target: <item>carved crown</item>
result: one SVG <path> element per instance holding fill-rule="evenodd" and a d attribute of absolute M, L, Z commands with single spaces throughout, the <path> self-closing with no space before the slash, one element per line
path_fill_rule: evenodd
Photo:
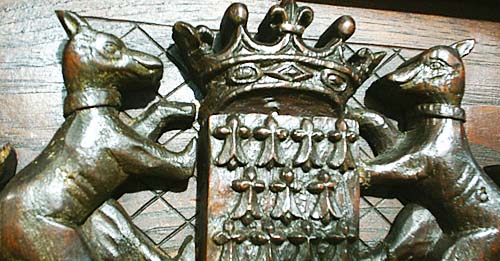
<path fill-rule="evenodd" d="M 320 37 L 314 46 L 309 46 L 302 37 L 304 30 L 313 22 L 313 10 L 308 7 L 300 7 L 292 0 L 284 0 L 279 4 L 272 6 L 261 23 L 256 34 L 252 36 L 246 28 L 249 14 L 246 5 L 239 3 L 232 4 L 226 11 L 223 17 L 218 35 L 206 26 L 195 26 L 182 22 L 175 23 L 173 34 L 173 38 L 191 73 L 206 94 L 202 111 L 210 114 L 237 106 L 244 111 L 258 112 L 260 107 L 278 111 L 282 108 L 290 110 L 307 108 L 310 102 L 324 101 L 325 108 L 331 116 L 331 110 L 338 112 L 361 84 L 385 56 L 384 52 L 374 53 L 364 47 L 349 58 L 344 56 L 345 42 L 355 32 L 355 21 L 349 16 L 343 16 L 337 19 Z M 322 109 L 316 109 L 315 115 L 322 114 Z M 238 100 L 238 106 L 232 103 Z M 279 106 L 285 102 L 287 106 Z"/>

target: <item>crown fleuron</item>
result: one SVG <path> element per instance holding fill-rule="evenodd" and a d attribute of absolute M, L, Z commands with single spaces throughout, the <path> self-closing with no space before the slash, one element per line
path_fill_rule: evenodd
<path fill-rule="evenodd" d="M 201 111 L 210 114 L 226 110 L 248 112 L 261 112 L 267 110 L 281 111 L 286 109 L 291 113 L 306 112 L 307 108 L 312 105 L 316 108 L 314 114 L 329 114 L 342 108 L 355 91 L 385 56 L 384 52 L 374 53 L 365 48 L 359 50 L 352 56 L 347 59 L 344 55 L 345 42 L 355 32 L 355 21 L 349 16 L 343 16 L 337 19 L 320 37 L 313 47 L 306 44 L 302 37 L 304 30 L 312 23 L 314 14 L 311 8 L 297 5 L 294 0 L 284 0 L 279 4 L 272 6 L 258 28 L 257 34 L 251 36 L 246 27 L 249 15 L 246 5 L 239 3 L 234 3 L 227 9 L 221 22 L 220 31 L 217 35 L 210 29 L 205 26 L 195 26 L 182 22 L 176 22 L 173 31 L 173 38 L 179 51 L 183 56 L 192 75 L 206 94 Z M 325 105 L 323 109 L 318 103 Z"/>

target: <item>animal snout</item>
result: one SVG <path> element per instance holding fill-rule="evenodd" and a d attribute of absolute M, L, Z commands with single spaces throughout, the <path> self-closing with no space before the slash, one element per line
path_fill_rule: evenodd
<path fill-rule="evenodd" d="M 154 84 L 158 84 L 163 76 L 163 64 L 160 59 L 154 56 L 144 53 L 138 51 L 130 50 L 130 56 L 135 63 L 133 67 L 136 74 L 137 74 L 152 82 Z"/>
<path fill-rule="evenodd" d="M 420 70 L 419 64 L 409 64 L 407 65 L 399 68 L 395 71 L 385 76 L 384 79 L 390 81 L 390 82 L 401 83 L 406 83 L 412 81 L 419 74 Z"/>
<path fill-rule="evenodd" d="M 145 67 L 146 69 L 153 70 L 159 70 L 163 68 L 163 64 L 162 64 L 161 60 L 153 56 L 138 52 L 134 52 L 133 59 L 138 63 Z"/>

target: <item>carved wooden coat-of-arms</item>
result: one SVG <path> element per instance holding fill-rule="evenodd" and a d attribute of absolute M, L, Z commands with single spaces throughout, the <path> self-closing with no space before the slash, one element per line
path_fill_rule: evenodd
<path fill-rule="evenodd" d="M 187 103 L 159 101 L 128 124 L 117 117 L 129 93 L 138 88 L 153 90 L 159 87 L 163 66 L 156 57 L 127 48 L 118 37 L 92 29 L 85 19 L 72 12 L 58 11 L 58 16 L 70 39 L 65 46 L 62 65 L 67 94 L 64 106 L 65 121 L 41 155 L 14 177 L 16 161 L 14 149 L 7 145 L 0 154 L 0 258 L 8 260 L 101 260 L 116 259 L 163 260 L 169 257 L 135 227 L 119 203 L 112 199 L 132 179 L 156 180 L 167 188 L 182 187 L 196 167 L 198 172 L 198 213 L 196 236 L 196 258 L 200 260 L 376 260 L 397 259 L 460 260 L 495 260 L 500 258 L 500 188 L 479 167 L 470 153 L 463 129 L 465 114 L 460 106 L 464 90 L 464 65 L 461 59 L 473 49 L 474 40 L 466 40 L 447 46 L 436 46 L 411 59 L 372 85 L 366 94 L 373 110 L 351 108 L 346 103 L 384 58 L 386 53 L 363 48 L 348 57 L 345 53 L 345 43 L 355 32 L 355 21 L 349 16 L 339 17 L 311 47 L 301 36 L 313 20 L 313 11 L 288 0 L 271 7 L 254 36 L 247 31 L 248 11 L 244 4 L 234 3 L 226 10 L 218 33 L 206 27 L 179 22 L 172 28 L 175 49 L 189 77 L 197 83 L 204 96 L 199 111 L 200 130 L 197 145 L 192 142 L 180 153 L 171 152 L 155 142 L 165 130 L 187 128 L 195 119 L 195 107 Z M 363 249 L 359 243 L 360 198 L 363 194 L 398 198 L 407 203 L 384 241 L 374 249 Z M 358 156 L 361 137 L 367 141 L 376 157 L 367 163 Z M 389 117 L 399 122 L 400 129 L 394 127 Z M 195 258 L 181 255 L 177 259 Z"/>

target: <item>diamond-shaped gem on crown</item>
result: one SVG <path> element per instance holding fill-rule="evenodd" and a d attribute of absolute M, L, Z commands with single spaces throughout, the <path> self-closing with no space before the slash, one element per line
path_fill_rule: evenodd
<path fill-rule="evenodd" d="M 285 63 L 287 64 L 280 65 L 272 70 L 266 72 L 266 75 L 268 75 L 275 78 L 286 81 L 295 82 L 302 81 L 310 78 L 314 75 L 308 71 L 303 67 L 295 63 Z"/>
<path fill-rule="evenodd" d="M 249 13 L 246 6 L 240 3 L 232 4 L 227 10 L 222 20 L 219 34 L 204 26 L 195 26 L 182 22 L 175 23 L 173 30 L 173 38 L 180 53 L 184 58 L 192 76 L 206 96 L 200 109 L 201 116 L 223 111 L 235 101 L 244 103 L 252 101 L 253 105 L 266 103 L 257 101 L 273 97 L 284 102 L 296 102 L 292 99 L 275 97 L 277 95 L 288 95 L 292 92 L 298 93 L 299 99 L 320 100 L 321 106 L 334 108 L 334 112 L 342 112 L 347 101 L 385 56 L 384 52 L 374 53 L 365 48 L 348 57 L 344 56 L 345 41 L 351 37 L 355 30 L 354 20 L 349 16 L 340 16 L 320 37 L 314 46 L 308 46 L 302 37 L 303 32 L 313 21 L 313 12 L 311 8 L 297 5 L 294 0 L 285 0 L 271 7 L 255 35 L 248 33 L 247 26 Z"/>

